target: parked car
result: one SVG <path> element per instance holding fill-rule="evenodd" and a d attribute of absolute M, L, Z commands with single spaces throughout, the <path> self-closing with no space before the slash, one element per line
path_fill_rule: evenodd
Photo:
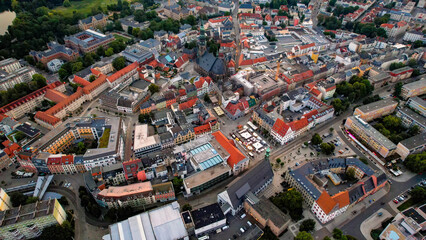
<path fill-rule="evenodd" d="M 396 199 L 395 199 L 392 201 L 396 204 L 398 204 L 400 202 Z"/>

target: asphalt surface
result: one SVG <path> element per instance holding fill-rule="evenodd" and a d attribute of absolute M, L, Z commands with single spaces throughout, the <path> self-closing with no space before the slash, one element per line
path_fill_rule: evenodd
<path fill-rule="evenodd" d="M 412 186 L 416 184 L 422 180 L 426 178 L 425 174 L 421 175 L 417 175 L 409 180 L 405 182 L 398 182 L 394 181 L 388 194 L 381 198 L 380 201 L 377 201 L 370 205 L 370 207 L 366 209 L 359 214 L 341 228 L 344 234 L 353 236 L 358 239 L 365 239 L 360 230 L 360 227 L 362 222 L 380 209 L 383 208 L 390 212 L 391 214 L 395 214 L 395 211 L 391 208 L 389 204 L 393 204 L 392 200 L 397 196 L 409 189 Z M 381 202 L 389 203 L 381 206 Z"/>

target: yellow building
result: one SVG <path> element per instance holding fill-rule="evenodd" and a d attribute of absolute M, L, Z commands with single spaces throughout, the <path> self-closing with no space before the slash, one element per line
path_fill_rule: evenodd
<path fill-rule="evenodd" d="M 382 100 L 365 105 L 356 108 L 353 115 L 358 116 L 365 121 L 368 122 L 373 120 L 390 114 L 393 113 L 398 105 L 398 102 L 392 99 L 386 99 Z"/>
<path fill-rule="evenodd" d="M 4 190 L 5 189 L 0 188 L 0 211 L 4 211 L 9 209 L 12 208 L 12 204 L 8 195 Z"/>

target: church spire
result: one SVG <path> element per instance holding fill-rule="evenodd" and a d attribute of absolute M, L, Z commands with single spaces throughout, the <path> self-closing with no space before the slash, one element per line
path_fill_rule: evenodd
<path fill-rule="evenodd" d="M 204 25 L 203 20 L 201 20 L 200 32 L 198 48 L 198 56 L 200 57 L 205 53 L 206 49 L 206 39 Z"/>

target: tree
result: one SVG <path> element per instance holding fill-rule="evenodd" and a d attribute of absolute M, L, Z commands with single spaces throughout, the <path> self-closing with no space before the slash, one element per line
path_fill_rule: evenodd
<path fill-rule="evenodd" d="M 148 89 L 151 93 L 152 94 L 157 93 L 155 92 L 159 92 L 160 89 L 158 85 L 152 84 L 150 85 L 149 85 Z"/>
<path fill-rule="evenodd" d="M 311 141 L 311 143 L 314 145 L 318 145 L 322 143 L 322 139 L 320 135 L 317 133 L 316 133 L 312 136 Z"/>
<path fill-rule="evenodd" d="M 299 232 L 296 236 L 295 238 L 294 236 L 294 240 L 313 240 L 313 238 L 311 234 L 305 231 L 303 231 Z"/>
<path fill-rule="evenodd" d="M 11 194 L 10 195 L 10 200 L 12 204 L 13 207 L 19 207 L 21 205 L 25 205 L 28 198 L 29 197 L 19 192 L 15 192 Z"/>
<path fill-rule="evenodd" d="M 426 190 L 425 188 L 420 186 L 417 186 L 412 190 L 411 195 L 411 199 L 412 199 L 414 203 L 421 203 L 425 201 L 426 199 Z"/>
<path fill-rule="evenodd" d="M 105 56 L 107 56 L 108 57 L 113 55 L 114 53 L 114 49 L 110 47 L 111 48 L 108 48 L 105 52 Z"/>
<path fill-rule="evenodd" d="M 340 229 L 336 228 L 332 230 L 334 231 L 332 232 L 334 240 L 335 239 L 341 239 L 343 235 L 343 233 Z"/>
<path fill-rule="evenodd" d="M 96 53 L 98 56 L 104 56 L 105 55 L 105 51 L 103 47 L 104 46 L 99 46 L 101 47 L 97 48 Z"/>
<path fill-rule="evenodd" d="M 368 165 L 368 160 L 365 158 L 362 157 L 358 159 L 360 160 L 360 161 L 367 165 Z"/>
<path fill-rule="evenodd" d="M 174 190 L 177 192 L 175 193 L 179 193 L 183 190 L 181 189 L 183 186 L 183 179 L 182 179 L 178 177 L 174 177 L 172 181 Z"/>
<path fill-rule="evenodd" d="M 70 7 L 71 5 L 69 0 L 64 0 L 63 2 L 63 6 L 66 7 Z"/>
<path fill-rule="evenodd" d="M 422 40 L 418 40 L 413 43 L 413 47 L 416 48 L 423 47 L 424 45 L 423 41 Z"/>
<path fill-rule="evenodd" d="M 325 240 L 331 240 L 331 238 L 327 236 L 326 236 L 322 239 Z"/>
<path fill-rule="evenodd" d="M 335 149 L 335 145 L 330 143 L 321 143 L 320 148 L 321 146 L 321 150 L 324 154 L 329 155 L 333 153 Z"/>
<path fill-rule="evenodd" d="M 389 115 L 383 119 L 383 123 L 386 128 L 389 129 L 395 129 L 400 127 L 401 123 L 401 119 L 395 116 Z"/>
<path fill-rule="evenodd" d="M 113 66 L 115 70 L 118 70 L 116 71 L 123 69 L 126 65 L 126 61 L 124 57 L 122 56 L 115 58 L 112 63 Z"/>
<path fill-rule="evenodd" d="M 379 28 L 375 31 L 377 32 L 377 36 L 385 38 L 389 37 L 387 35 L 387 34 L 386 30 L 382 28 Z"/>
<path fill-rule="evenodd" d="M 418 125 L 413 125 L 415 126 L 410 127 L 408 131 L 408 135 L 409 134 L 413 136 L 416 135 L 420 133 L 420 129 Z"/>
<path fill-rule="evenodd" d="M 82 70 L 83 68 L 83 63 L 81 62 L 76 62 L 72 63 L 72 73 L 74 74 Z"/>
<path fill-rule="evenodd" d="M 225 16 L 230 16 L 231 14 L 231 13 L 227 11 L 227 12 L 224 13 Z"/>
<path fill-rule="evenodd" d="M 128 26 L 128 29 L 127 30 L 128 34 L 133 34 L 133 27 L 132 26 Z"/>
<path fill-rule="evenodd" d="M 356 179 L 355 174 L 355 170 L 353 168 L 349 168 L 346 172 L 346 177 L 347 175 L 348 180 L 352 181 Z"/>
<path fill-rule="evenodd" d="M 204 101 L 208 103 L 211 103 L 211 100 L 208 94 L 206 93 L 204 96 Z"/>
<path fill-rule="evenodd" d="M 89 78 L 89 82 L 92 82 L 96 80 L 96 76 L 95 75 L 91 75 Z"/>
<path fill-rule="evenodd" d="M 410 171 L 417 173 L 421 173 L 426 172 L 426 152 L 422 152 L 422 153 L 415 154 L 411 154 L 405 159 L 404 164 Z"/>
<path fill-rule="evenodd" d="M 394 71 L 393 70 L 405 67 L 405 64 L 401 62 L 394 62 L 393 64 L 392 62 L 389 68 L 390 71 Z"/>
<path fill-rule="evenodd" d="M 64 221 L 61 226 L 58 224 L 54 225 L 44 228 L 41 234 L 37 239 L 48 240 L 55 240 L 59 239 L 64 240 L 72 240 L 74 237 L 74 231 L 71 225 L 68 221 Z"/>
<path fill-rule="evenodd" d="M 182 213 L 184 211 L 191 211 L 192 210 L 192 206 L 189 204 L 187 203 L 182 206 L 182 211 L 181 209 Z"/>
<path fill-rule="evenodd" d="M 416 66 L 417 66 L 418 63 L 417 62 L 415 59 L 411 58 L 408 62 L 408 64 L 407 62 L 408 66 L 412 67 L 412 68 Z"/>
<path fill-rule="evenodd" d="M 299 231 L 311 232 L 312 231 L 316 228 L 315 227 L 316 222 L 312 219 L 306 219 L 308 220 L 304 220 L 301 224 L 299 228 Z"/>
<path fill-rule="evenodd" d="M 59 200 L 58 198 L 59 203 L 63 206 L 68 206 L 69 204 L 69 203 L 66 197 L 64 196 L 62 196 Z"/>
<path fill-rule="evenodd" d="M 403 83 L 401 82 L 399 82 L 395 85 L 394 96 L 399 97 L 400 97 L 402 89 Z"/>
<path fill-rule="evenodd" d="M 34 74 L 32 77 L 32 81 L 35 81 L 37 85 L 38 89 L 39 88 L 43 87 L 47 85 L 46 80 L 46 79 L 43 75 L 39 74 Z"/>
<path fill-rule="evenodd" d="M 334 128 L 329 128 L 329 131 L 332 132 L 334 131 Z"/>

